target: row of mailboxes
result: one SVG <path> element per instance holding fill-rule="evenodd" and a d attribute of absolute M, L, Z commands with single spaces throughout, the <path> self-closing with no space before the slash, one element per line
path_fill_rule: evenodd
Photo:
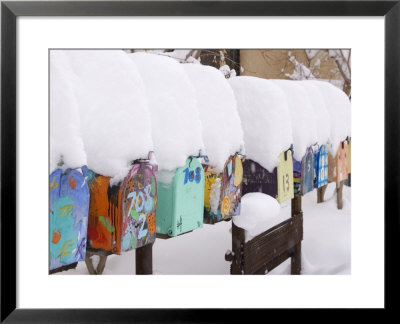
<path fill-rule="evenodd" d="M 156 178 L 157 166 L 146 160 L 136 161 L 123 181 L 115 185 L 110 185 L 110 178 L 95 173 L 85 167 L 78 169 L 69 169 L 64 172 L 60 169 L 55 170 L 50 176 L 50 271 L 85 259 L 86 248 L 99 249 L 118 254 L 153 243 L 157 234 L 172 237 L 203 227 L 203 222 L 212 224 L 239 214 L 241 196 L 249 192 L 263 192 L 275 198 L 281 203 L 292 198 L 296 195 L 302 195 L 331 181 L 344 181 L 347 177 L 347 141 L 340 143 L 335 159 L 328 152 L 326 145 L 322 145 L 314 152 L 310 147 L 300 162 L 292 158 L 292 150 L 280 153 L 278 165 L 271 173 L 255 161 L 248 159 L 243 162 L 240 156 L 236 154 L 227 159 L 223 171 L 218 173 L 211 165 L 206 164 L 202 165 L 196 157 L 189 157 L 184 166 L 176 169 L 172 182 L 168 184 L 158 183 Z"/>
<path fill-rule="evenodd" d="M 335 157 L 328 153 L 328 149 L 326 145 L 322 145 L 314 150 L 310 147 L 307 150 L 301 161 L 292 158 L 291 150 L 281 153 L 278 165 L 271 173 L 258 163 L 250 159 L 245 161 L 243 165 L 243 194 L 251 192 L 262 192 L 276 198 L 280 203 L 299 195 L 303 195 L 313 190 L 327 184 L 328 182 L 339 182 L 347 179 L 348 170 L 347 166 L 348 156 L 348 152 L 347 141 L 341 142 Z"/>
<path fill-rule="evenodd" d="M 84 165 L 82 168 L 62 170 L 63 169 L 57 169 L 50 174 L 49 183 L 49 270 L 52 272 L 85 259 L 86 250 L 89 201 L 89 191 L 86 179 L 87 173 L 87 169 Z"/>
<path fill-rule="evenodd" d="M 222 173 L 217 173 L 210 165 L 202 165 L 196 157 L 189 157 L 184 166 L 176 169 L 171 184 L 158 183 L 156 178 L 157 166 L 146 160 L 135 161 L 126 177 L 118 184 L 110 185 L 111 178 L 98 174 L 86 168 L 84 172 L 69 170 L 64 174 L 60 168 L 50 175 L 50 233 L 51 237 L 50 248 L 50 270 L 75 262 L 84 260 L 86 248 L 118 254 L 153 243 L 157 234 L 173 237 L 203 226 L 203 220 L 207 223 L 214 223 L 240 213 L 241 188 L 243 172 L 242 161 L 238 154 L 229 157 Z M 217 191 L 212 193 L 212 187 Z M 215 195 L 217 200 L 210 196 Z"/>

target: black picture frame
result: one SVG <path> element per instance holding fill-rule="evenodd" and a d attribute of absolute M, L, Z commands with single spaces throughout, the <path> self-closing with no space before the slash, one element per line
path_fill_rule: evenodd
<path fill-rule="evenodd" d="M 397 294 L 398 281 L 397 267 L 390 265 L 398 255 L 399 219 L 399 163 L 400 145 L 399 141 L 400 99 L 400 0 L 393 1 L 125 1 L 121 2 L 103 1 L 2 1 L 1 6 L 1 321 L 8 323 L 57 323 L 116 322 L 120 323 L 131 322 L 224 322 L 237 317 L 239 310 L 224 309 L 214 310 L 211 314 L 200 309 L 160 309 L 156 311 L 149 309 L 16 309 L 16 278 L 16 161 L 16 42 L 17 38 L 16 19 L 20 16 L 384 16 L 385 22 L 385 170 L 384 178 L 385 185 L 385 309 L 395 309 L 395 299 L 388 298 Z M 242 298 L 238 292 L 237 298 Z M 373 255 L 370 262 L 374 262 Z"/>

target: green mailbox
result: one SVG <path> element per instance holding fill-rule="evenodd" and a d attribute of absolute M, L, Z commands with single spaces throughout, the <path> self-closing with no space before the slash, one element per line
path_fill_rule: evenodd
<path fill-rule="evenodd" d="M 171 183 L 165 183 L 159 180 L 157 208 L 156 231 L 159 237 L 167 236 L 172 237 L 194 230 L 203 226 L 204 200 L 204 189 L 205 185 L 204 172 L 202 165 L 196 157 L 189 157 L 184 166 L 176 169 Z"/>

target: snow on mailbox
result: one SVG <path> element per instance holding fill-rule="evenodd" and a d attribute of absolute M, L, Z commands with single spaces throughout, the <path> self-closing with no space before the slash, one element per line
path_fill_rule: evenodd
<path fill-rule="evenodd" d="M 236 98 L 238 109 L 242 124 L 246 154 L 246 159 L 243 164 L 243 174 L 242 195 L 251 192 L 263 192 L 277 199 L 280 203 L 293 197 L 293 168 L 292 153 L 289 149 L 293 143 L 292 132 L 292 123 L 285 94 L 279 87 L 271 81 L 255 77 L 241 76 L 228 79 Z"/>
<path fill-rule="evenodd" d="M 229 219 L 233 216 L 240 214 L 241 191 L 243 170 L 241 157 L 238 153 L 243 153 L 243 132 L 234 94 L 228 82 L 220 71 L 215 68 L 198 64 L 183 64 L 186 73 L 195 89 L 200 119 L 203 127 L 202 134 L 204 144 L 208 159 L 203 165 L 205 176 L 204 207 L 204 222 L 211 223 Z"/>
<path fill-rule="evenodd" d="M 316 117 L 310 100 L 309 95 L 299 81 L 279 80 L 272 81 L 279 86 L 285 94 L 288 104 L 292 124 L 293 146 L 294 151 L 293 160 L 294 182 L 294 195 L 303 195 L 313 190 L 314 176 L 314 156 L 311 147 L 317 140 Z"/>
<path fill-rule="evenodd" d="M 152 121 L 152 135 L 159 168 L 156 231 L 159 237 L 173 237 L 193 230 L 203 226 L 204 185 L 205 181 L 203 168 L 197 156 L 200 150 L 204 149 L 202 137 L 202 127 L 197 106 L 195 91 L 182 66 L 175 60 L 163 55 L 144 53 L 134 53 L 129 55 L 138 68 L 147 90 L 147 95 Z"/>
<path fill-rule="evenodd" d="M 87 180 L 90 192 L 90 199 L 88 233 L 88 248 L 117 254 L 153 243 L 155 239 L 157 188 L 156 174 L 157 166 L 152 158 L 153 145 L 151 135 L 151 122 L 146 97 L 146 90 L 135 65 L 123 50 L 70 50 L 65 51 L 78 78 L 76 85 L 81 122 L 81 130 L 88 161 L 89 174 Z"/>
<path fill-rule="evenodd" d="M 72 73 L 68 60 L 61 51 L 54 50 L 50 52 L 50 162 L 49 197 L 49 271 L 53 273 L 75 267 L 77 262 L 85 260 L 89 201 L 89 192 L 86 180 L 87 170 L 86 166 L 87 160 L 80 132 L 80 121 L 77 103 L 73 87 L 77 77 Z"/>
<path fill-rule="evenodd" d="M 329 181 L 334 181 L 339 182 L 347 178 L 347 167 L 344 158 L 347 160 L 347 142 L 343 140 L 352 134 L 350 134 L 351 128 L 351 108 L 350 101 L 346 94 L 341 90 L 328 82 L 320 81 L 307 81 L 318 87 L 323 96 L 324 102 L 329 114 L 330 127 L 330 131 L 328 143 L 328 177 Z M 340 166 L 338 164 L 340 160 Z"/>

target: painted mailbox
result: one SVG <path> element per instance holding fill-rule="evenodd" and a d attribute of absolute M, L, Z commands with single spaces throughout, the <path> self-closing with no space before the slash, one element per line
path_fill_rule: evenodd
<path fill-rule="evenodd" d="M 225 164 L 223 171 L 219 174 L 211 165 L 204 165 L 205 182 L 204 199 L 204 222 L 212 224 L 220 221 L 229 219 L 233 216 L 240 215 L 240 205 L 242 184 L 243 172 L 242 160 L 237 154 L 229 157 Z"/>
<path fill-rule="evenodd" d="M 335 157 L 328 153 L 328 178 L 329 182 L 340 182 L 348 178 L 347 161 L 347 140 L 340 143 Z"/>
<path fill-rule="evenodd" d="M 89 171 L 89 175 L 88 180 L 90 192 L 90 200 L 88 234 L 88 247 L 95 249 L 100 249 L 117 254 L 122 252 L 141 247 L 154 242 L 155 238 L 157 193 L 157 182 L 156 177 L 157 165 L 150 164 L 148 160 L 137 160 L 133 165 L 128 174 L 123 181 L 116 185 L 110 187 L 110 177 L 106 177 Z"/>
<path fill-rule="evenodd" d="M 315 180 L 315 187 L 318 188 L 327 184 L 328 184 L 328 150 L 326 145 L 322 145 L 315 151 L 314 156 Z"/>
<path fill-rule="evenodd" d="M 294 191 L 294 195 L 303 195 L 313 190 L 314 186 L 314 155 L 313 151 L 311 147 L 309 147 L 301 161 L 297 161 L 296 159 L 293 159 Z"/>
<path fill-rule="evenodd" d="M 243 174 L 242 195 L 251 192 L 261 192 L 269 195 L 276 199 L 281 203 L 294 197 L 293 182 L 293 162 L 291 150 L 280 153 L 278 166 L 271 172 L 270 172 L 254 161 L 246 159 L 243 164 Z"/>
<path fill-rule="evenodd" d="M 328 178 L 329 182 L 340 182 L 346 179 L 348 175 L 347 166 L 347 143 L 348 142 L 344 141 L 339 144 L 339 147 L 336 153 L 336 156 L 334 157 L 329 152 L 328 157 Z"/>
<path fill-rule="evenodd" d="M 347 165 L 348 173 L 351 174 L 351 138 L 348 139 L 347 152 Z"/>
<path fill-rule="evenodd" d="M 292 153 L 291 149 L 281 153 L 279 159 L 277 170 L 278 186 L 278 195 L 277 199 L 279 203 L 289 200 L 294 198 L 293 173 L 293 162 Z"/>
<path fill-rule="evenodd" d="M 203 167 L 197 158 L 193 157 L 189 157 L 184 166 L 176 169 L 171 183 L 167 183 L 159 182 L 158 191 L 158 195 L 156 229 L 157 234 L 166 235 L 173 237 L 201 227 L 203 226 L 204 196 L 204 189 L 205 183 Z"/>
<path fill-rule="evenodd" d="M 89 193 L 88 185 L 86 180 L 87 172 L 87 167 L 73 169 L 67 169 L 64 173 L 61 169 L 57 169 L 50 175 L 49 184 L 49 207 L 50 211 L 49 228 L 49 268 L 51 272 L 57 272 L 58 269 L 76 262 L 85 260 L 88 221 Z"/>

